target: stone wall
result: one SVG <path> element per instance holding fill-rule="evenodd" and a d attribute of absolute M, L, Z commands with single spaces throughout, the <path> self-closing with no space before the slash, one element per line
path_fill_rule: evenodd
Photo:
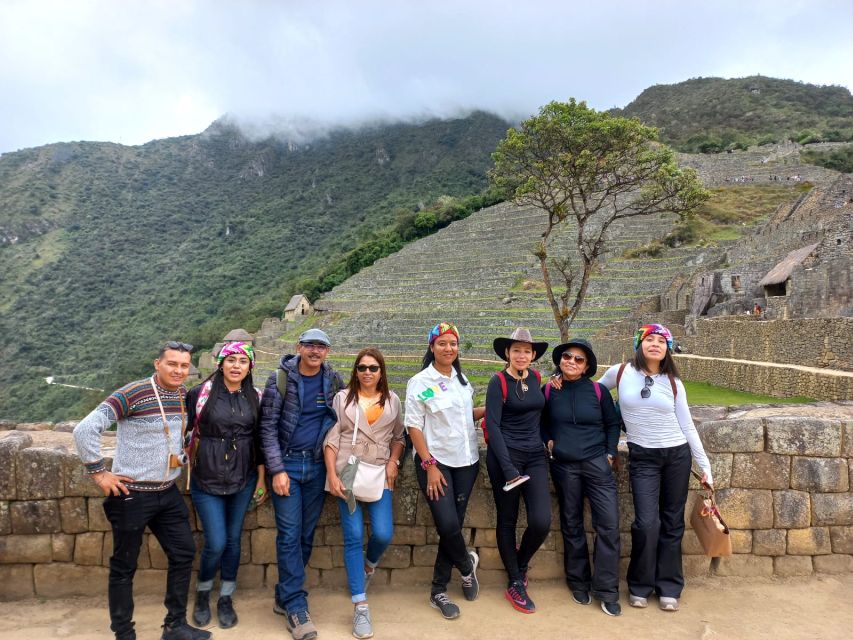
<path fill-rule="evenodd" d="M 730 358 L 754 361 L 853 371 L 853 318 L 807 318 L 803 319 L 762 321 L 754 317 L 740 316 L 699 319 L 693 324 L 694 332 L 678 339 L 687 353 L 711 357 Z"/>
<path fill-rule="evenodd" d="M 853 572 L 853 422 L 812 418 L 770 417 L 764 418 L 704 421 L 699 427 L 714 469 L 720 507 L 732 530 L 734 556 L 713 561 L 703 555 L 695 535 L 689 529 L 682 543 L 686 575 L 779 576 Z M 36 434 L 10 430 L 0 437 L 0 599 L 105 594 L 112 539 L 98 490 L 82 472 L 69 434 L 52 434 L 49 445 Z M 438 542 L 428 508 L 416 485 L 412 465 L 407 457 L 394 500 L 395 535 L 373 582 L 380 588 L 401 585 L 429 583 Z M 270 587 L 277 579 L 274 517 L 269 502 L 246 515 L 239 582 L 245 588 Z M 480 580 L 487 584 L 502 584 L 505 578 L 495 542 L 495 509 L 484 467 L 469 506 L 465 535 L 481 556 Z M 320 521 L 308 570 L 309 585 L 342 588 L 346 585 L 341 532 L 337 507 L 329 498 Z M 164 592 L 166 558 L 153 536 L 147 535 L 140 553 L 136 592 Z M 531 578 L 562 578 L 562 544 L 554 502 L 552 532 L 532 563 Z M 618 473 L 623 577 L 630 549 L 630 527 L 633 511 L 626 470 Z M 188 496 L 192 525 L 200 541 L 199 524 Z M 687 513 L 697 496 L 691 491 Z"/>
<path fill-rule="evenodd" d="M 804 397 L 818 400 L 841 401 L 853 399 L 853 373 L 841 371 L 800 368 L 788 365 L 766 364 L 746 361 L 717 358 L 709 358 L 687 354 L 675 356 L 682 378 L 691 382 L 701 382 L 766 396 L 781 397 Z"/>

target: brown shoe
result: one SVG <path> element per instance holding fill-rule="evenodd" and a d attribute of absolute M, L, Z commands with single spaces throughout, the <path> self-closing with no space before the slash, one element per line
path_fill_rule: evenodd
<path fill-rule="evenodd" d="M 307 610 L 289 614 L 286 619 L 288 627 L 294 640 L 310 640 L 317 637 L 318 633 L 317 629 L 311 620 L 310 615 Z"/>

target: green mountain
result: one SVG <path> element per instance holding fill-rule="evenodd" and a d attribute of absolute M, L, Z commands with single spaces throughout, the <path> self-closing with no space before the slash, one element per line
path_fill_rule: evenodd
<path fill-rule="evenodd" d="M 0 155 L 0 328 L 3 332 L 0 407 L 1 418 L 55 420 L 80 416 L 104 394 L 44 383 L 45 377 L 54 375 L 56 382 L 108 390 L 147 371 L 154 349 L 163 339 L 177 339 L 208 346 L 237 325 L 253 330 L 265 316 L 278 315 L 300 279 L 315 277 L 346 252 L 443 195 L 458 196 L 482 192 L 491 153 L 510 124 L 484 112 L 466 118 L 333 131 L 308 143 L 297 144 L 272 138 L 253 143 L 227 122 L 217 122 L 200 135 L 161 140 L 135 147 L 103 143 L 62 143 Z"/>
<path fill-rule="evenodd" d="M 714 152 L 791 139 L 803 144 L 810 142 L 853 140 L 853 97 L 848 89 L 838 86 L 820 86 L 787 80 L 753 76 L 734 79 L 698 78 L 671 85 L 656 85 L 647 89 L 623 109 L 611 110 L 616 115 L 639 118 L 644 123 L 659 128 L 662 141 L 684 152 Z"/>

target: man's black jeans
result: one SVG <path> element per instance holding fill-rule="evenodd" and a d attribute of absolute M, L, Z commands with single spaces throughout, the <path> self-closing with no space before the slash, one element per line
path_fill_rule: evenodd
<path fill-rule="evenodd" d="M 685 529 L 684 515 L 692 460 L 689 444 L 663 448 L 645 448 L 629 442 L 629 472 L 636 518 L 632 525 L 632 546 L 627 581 L 630 593 L 636 596 L 648 597 L 654 592 L 663 597 L 679 598 L 684 585 L 681 550 L 681 544 Z"/>
<path fill-rule="evenodd" d="M 190 580 L 195 550 L 195 545 L 189 523 L 188 509 L 177 487 L 173 485 L 162 491 L 130 491 L 129 495 L 109 496 L 104 501 L 104 511 L 112 526 L 113 540 L 113 553 L 110 564 L 108 596 L 112 630 L 117 639 L 135 638 L 133 618 L 133 581 L 145 529 L 147 525 L 162 547 L 168 559 L 167 585 L 164 603 L 168 611 L 165 622 L 169 626 L 185 621 Z"/>
<path fill-rule="evenodd" d="M 447 481 L 447 485 L 444 489 L 445 495 L 436 500 L 427 499 L 439 536 L 439 543 L 430 595 L 446 592 L 454 565 L 465 576 L 474 569 L 462 532 L 468 502 L 476 480 L 479 468 L 479 462 L 469 466 L 454 468 L 439 463 L 437 466 Z M 426 497 L 427 472 L 420 467 L 421 459 L 416 454 L 415 459 L 416 476 L 420 487 Z"/>

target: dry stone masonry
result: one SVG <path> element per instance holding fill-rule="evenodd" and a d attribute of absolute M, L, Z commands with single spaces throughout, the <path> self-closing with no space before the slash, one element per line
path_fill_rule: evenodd
<path fill-rule="evenodd" d="M 714 560 L 705 557 L 695 535 L 688 529 L 682 546 L 687 577 L 711 574 L 722 576 L 782 576 L 853 572 L 853 412 L 848 404 L 837 405 L 841 419 L 788 416 L 738 417 L 740 413 L 712 408 L 695 410 L 700 432 L 714 469 L 719 505 L 732 530 L 733 557 Z M 83 474 L 69 433 L 13 430 L 0 433 L 0 601 L 37 596 L 47 598 L 105 594 L 112 539 L 97 487 Z M 407 456 L 394 499 L 395 536 L 374 580 L 377 589 L 430 582 L 437 541 L 429 509 L 416 485 L 411 459 Z M 248 513 L 244 527 L 240 584 L 247 588 L 269 586 L 276 582 L 275 525 L 271 505 L 267 503 Z M 483 468 L 468 510 L 465 535 L 481 556 L 480 579 L 486 584 L 502 584 L 505 578 L 495 541 L 496 514 L 486 473 Z M 338 509 L 329 497 L 321 518 L 308 571 L 310 584 L 339 588 L 346 584 Z M 140 554 L 136 586 L 138 592 L 163 593 L 167 560 L 153 536 L 148 535 Z M 556 516 L 552 531 L 531 566 L 531 578 L 562 578 L 562 544 Z M 630 553 L 630 525 L 634 515 L 626 469 L 618 475 L 623 573 Z M 200 524 L 186 495 L 194 530 L 200 543 Z M 697 494 L 690 492 L 688 514 Z M 587 531 L 593 536 L 587 509 Z M 105 435 L 105 450 L 110 446 L 110 437 Z"/>

